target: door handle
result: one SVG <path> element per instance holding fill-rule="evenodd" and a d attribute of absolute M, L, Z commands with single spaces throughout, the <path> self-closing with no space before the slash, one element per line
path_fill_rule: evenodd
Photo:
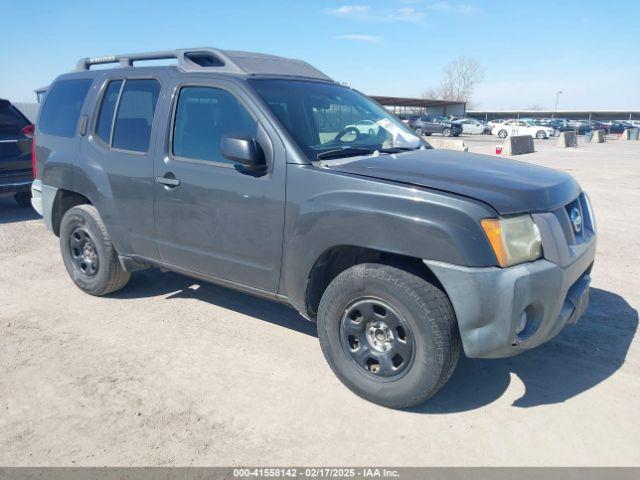
<path fill-rule="evenodd" d="M 166 175 L 162 177 L 156 176 L 155 179 L 156 182 L 165 186 L 166 187 L 172 188 L 176 187 L 180 185 L 180 180 L 175 178 L 172 173 L 167 173 Z"/>

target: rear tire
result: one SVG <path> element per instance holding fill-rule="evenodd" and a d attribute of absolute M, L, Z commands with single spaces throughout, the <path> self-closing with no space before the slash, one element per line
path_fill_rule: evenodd
<path fill-rule="evenodd" d="M 436 286 L 415 275 L 392 266 L 370 263 L 355 266 L 339 274 L 328 286 L 321 299 L 318 314 L 318 335 L 323 353 L 332 370 L 349 389 L 366 400 L 392 408 L 405 408 L 421 404 L 437 392 L 450 378 L 456 366 L 460 351 L 460 339 L 454 312 L 447 295 Z"/>
<path fill-rule="evenodd" d="M 30 191 L 27 191 L 23 192 L 18 192 L 14 194 L 14 199 L 19 206 L 24 207 L 31 207 L 31 200 L 32 196 Z"/>
<path fill-rule="evenodd" d="M 536 138 L 539 139 L 546 139 L 547 137 L 545 132 L 543 131 L 538 131 L 536 134 Z"/>
<path fill-rule="evenodd" d="M 125 271 L 121 266 L 107 230 L 96 208 L 91 205 L 79 205 L 68 210 L 63 217 L 60 226 L 60 247 L 65 266 L 70 277 L 79 288 L 89 294 L 97 296 L 107 295 L 124 287 L 130 278 L 130 273 Z"/>
<path fill-rule="evenodd" d="M 447 136 L 448 137 L 452 135 L 452 131 L 451 129 L 447 127 L 448 128 L 444 128 L 442 131 L 443 136 Z"/>
<path fill-rule="evenodd" d="M 503 129 L 498 132 L 498 137 L 503 139 L 507 137 L 508 133 L 507 131 Z"/>

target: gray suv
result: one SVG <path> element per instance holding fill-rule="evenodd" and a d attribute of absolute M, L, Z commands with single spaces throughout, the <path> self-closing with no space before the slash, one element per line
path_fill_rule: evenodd
<path fill-rule="evenodd" d="M 515 355 L 549 340 L 585 312 L 596 243 L 594 218 L 588 198 L 570 175 L 546 168 L 493 157 L 433 149 L 388 111 L 361 93 L 337 83 L 305 62 L 259 54 L 203 48 L 81 59 L 75 72 L 59 76 L 47 91 L 35 133 L 33 205 L 42 214 L 47 228 L 58 236 L 65 267 L 77 287 L 92 295 L 107 295 L 124 287 L 135 270 L 159 267 L 291 305 L 317 327 L 321 348 L 333 372 L 356 394 L 382 405 L 401 409 L 424 402 L 445 384 L 454 371 L 462 347 L 468 357 L 491 358 Z M 172 58 L 176 65 L 143 67 L 139 61 Z M 118 64 L 112 69 L 92 69 L 93 64 Z"/>

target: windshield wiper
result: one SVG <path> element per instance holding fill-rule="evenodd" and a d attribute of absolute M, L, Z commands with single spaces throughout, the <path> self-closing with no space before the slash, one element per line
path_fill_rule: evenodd
<path fill-rule="evenodd" d="M 405 151 L 411 151 L 419 149 L 421 147 L 417 146 L 419 147 L 395 147 L 381 148 L 377 150 L 381 153 L 388 153 L 390 154 L 397 153 Z"/>
<path fill-rule="evenodd" d="M 345 148 L 334 149 L 319 153 L 316 158 L 319 160 L 323 159 L 336 158 L 361 155 L 371 154 L 376 150 L 371 148 L 357 147 L 343 147 Z"/>

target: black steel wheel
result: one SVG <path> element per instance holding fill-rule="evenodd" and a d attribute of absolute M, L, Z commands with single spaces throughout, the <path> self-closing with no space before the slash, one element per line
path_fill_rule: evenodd
<path fill-rule="evenodd" d="M 375 298 L 363 298 L 357 300 L 347 307 L 341 320 L 340 327 L 340 335 L 345 353 L 350 356 L 354 363 L 368 374 L 380 379 L 390 379 L 399 377 L 405 372 L 413 359 L 414 340 L 409 326 L 400 313 L 383 300 Z"/>
<path fill-rule="evenodd" d="M 99 259 L 98 252 L 92 239 L 89 233 L 85 227 L 79 226 L 72 231 L 69 237 L 69 244 L 70 254 L 74 264 L 79 271 L 88 277 L 92 277 L 96 275 L 99 267 Z"/>
<path fill-rule="evenodd" d="M 131 274 L 123 269 L 106 228 L 96 208 L 91 205 L 79 205 L 70 209 L 64 214 L 60 226 L 60 246 L 63 260 L 68 273 L 71 278 L 78 287 L 87 293 L 98 296 L 107 294 L 118 290 L 126 285 Z"/>
<path fill-rule="evenodd" d="M 318 336 L 323 353 L 332 370 L 344 384 L 356 394 L 375 403 L 394 408 L 404 408 L 421 404 L 436 393 L 450 378 L 456 366 L 461 344 L 454 312 L 446 293 L 423 278 L 393 266 L 373 263 L 367 263 L 354 266 L 340 273 L 329 285 L 322 296 L 318 311 Z"/>

